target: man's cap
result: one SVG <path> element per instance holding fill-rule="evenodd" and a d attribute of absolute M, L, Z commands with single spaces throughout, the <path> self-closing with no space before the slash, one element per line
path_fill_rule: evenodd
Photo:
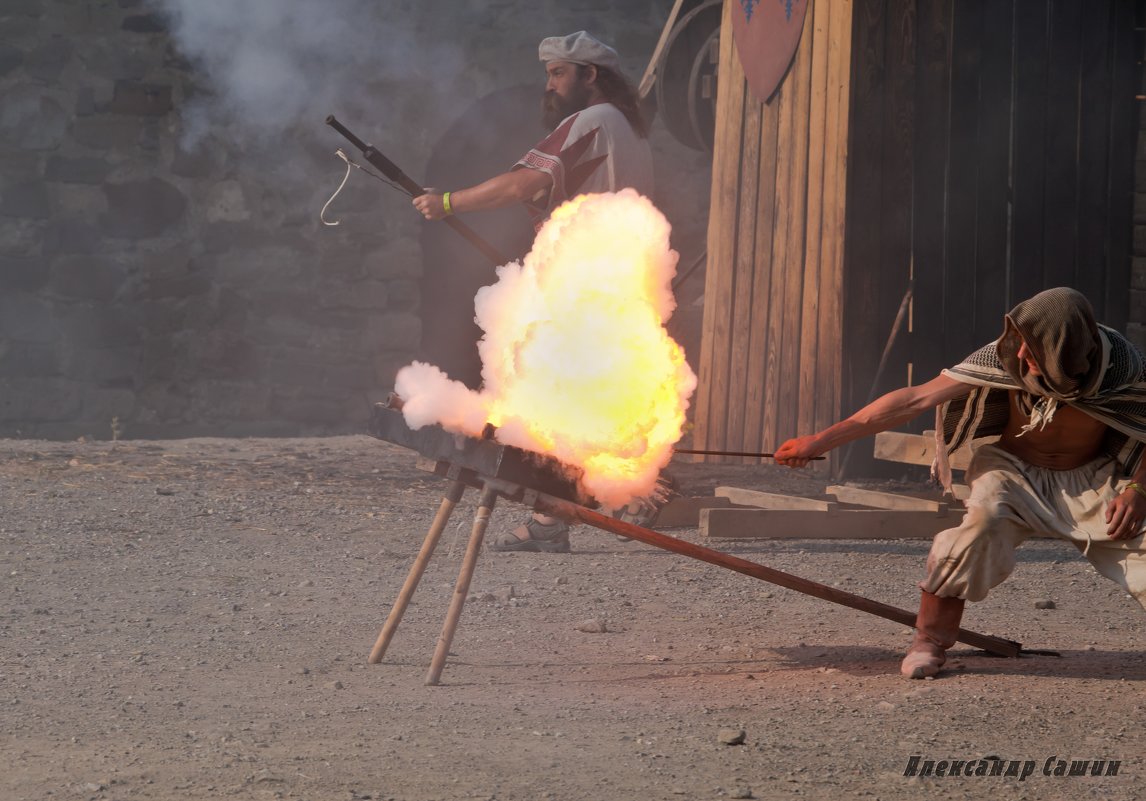
<path fill-rule="evenodd" d="M 619 73 L 621 71 L 619 57 L 614 49 L 596 39 L 585 31 L 579 31 L 570 35 L 543 39 L 539 46 L 539 60 L 543 62 L 564 61 L 579 64 L 590 64 L 602 66 Z"/>

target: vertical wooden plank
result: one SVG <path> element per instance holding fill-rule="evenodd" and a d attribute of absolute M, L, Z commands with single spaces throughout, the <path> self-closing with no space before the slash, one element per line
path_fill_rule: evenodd
<path fill-rule="evenodd" d="M 974 258 L 974 279 L 975 291 L 972 347 L 977 347 L 1001 335 L 1003 316 L 1008 309 L 1006 280 L 1008 261 L 1008 225 L 1010 169 L 1012 80 L 1014 8 L 1011 0 L 992 0 L 984 10 L 983 40 L 979 89 L 977 147 L 979 172 L 976 190 L 976 246 Z"/>
<path fill-rule="evenodd" d="M 1108 1 L 1088 3 L 1081 20 L 1081 38 L 1077 161 L 1079 185 L 1077 251 L 1072 285 L 1090 299 L 1100 320 L 1106 320 L 1105 289 L 1108 265 L 1106 249 L 1106 226 L 1109 213 L 1108 166 L 1111 115 L 1112 47 L 1112 7 Z"/>
<path fill-rule="evenodd" d="M 1112 65 L 1113 69 L 1108 176 L 1109 207 L 1108 258 L 1104 322 L 1120 330 L 1124 330 L 1129 316 L 1129 289 L 1131 282 L 1131 246 L 1133 227 L 1134 159 L 1140 101 L 1134 99 L 1141 80 L 1141 66 L 1136 63 L 1135 32 L 1135 12 L 1143 13 L 1143 4 L 1140 0 L 1132 6 L 1119 0 L 1111 0 L 1113 6 Z"/>
<path fill-rule="evenodd" d="M 983 66 L 982 62 L 985 10 L 989 0 L 966 0 L 956 4 L 952 36 L 951 119 L 948 177 L 947 212 L 945 223 L 946 265 L 944 276 L 944 313 L 943 350 L 946 362 L 958 361 L 980 345 L 974 329 L 975 295 L 975 258 L 977 246 L 977 188 L 980 165 L 978 147 L 978 123 L 982 111 L 979 92 Z"/>
<path fill-rule="evenodd" d="M 843 404 L 846 411 L 853 411 L 862 405 L 879 358 L 879 321 L 873 311 L 877 304 L 881 258 L 882 170 L 885 115 L 886 56 L 885 35 L 885 0 L 859 0 L 854 4 L 851 106 L 849 136 L 851 158 L 848 163 L 847 192 L 848 215 L 845 222 L 846 270 L 844 281 L 848 303 L 842 307 L 847 338 L 843 376 Z"/>
<path fill-rule="evenodd" d="M 775 211 L 771 241 L 771 291 L 768 302 L 762 436 L 765 447 L 772 448 L 772 443 L 792 435 L 780 407 L 781 384 L 792 379 L 783 372 L 781 356 L 787 321 L 787 296 L 785 290 L 789 267 L 787 263 L 788 241 L 801 210 L 795 209 L 789 198 L 789 189 L 796 166 L 793 117 L 795 113 L 794 90 L 795 67 L 794 65 L 770 103 L 777 117 L 777 165 L 773 187 Z M 797 50 L 797 61 L 801 54 Z"/>
<path fill-rule="evenodd" d="M 823 358 L 817 375 L 815 404 L 816 412 L 814 429 L 822 429 L 840 417 L 841 375 L 843 368 L 843 298 L 844 244 L 847 197 L 846 185 L 851 99 L 852 30 L 853 6 L 851 0 L 838 0 L 832 7 L 828 44 L 825 153 L 823 238 L 822 257 L 825 266 L 820 285 L 822 295 L 819 324 L 820 354 L 834 354 L 836 358 Z M 839 452 L 831 456 L 830 468 L 835 472 L 839 466 Z"/>
<path fill-rule="evenodd" d="M 794 434 L 815 431 L 817 363 L 821 360 L 839 363 L 839 357 L 833 358 L 827 348 L 821 351 L 820 332 L 820 308 L 824 299 L 821 279 L 832 267 L 824 263 L 822 249 L 824 236 L 823 223 L 824 204 L 830 200 L 825 197 L 824 179 L 825 163 L 830 157 L 827 151 L 825 122 L 827 113 L 828 77 L 827 71 L 828 39 L 832 32 L 830 28 L 831 10 L 814 3 L 810 23 L 812 29 L 808 117 L 807 198 L 802 296 L 803 301 L 800 322 L 798 393 L 795 427 L 789 430 Z"/>
<path fill-rule="evenodd" d="M 772 254 L 776 209 L 776 179 L 779 156 L 777 148 L 779 116 L 774 103 L 761 108 L 760 160 L 757 221 L 753 246 L 754 268 L 752 307 L 757 314 L 750 332 L 748 354 L 745 370 L 747 375 L 746 412 L 744 443 L 746 450 L 766 451 L 774 447 L 773 443 L 764 441 L 763 427 L 766 406 L 765 393 L 769 342 L 768 337 L 773 265 Z"/>
<path fill-rule="evenodd" d="M 917 5 L 917 38 L 915 106 L 917 123 L 914 154 L 913 187 L 914 204 L 912 240 L 915 283 L 911 356 L 916 383 L 933 378 L 946 364 L 942 349 L 944 316 L 945 227 L 946 164 L 949 139 L 950 41 L 953 0 L 925 1 Z"/>
<path fill-rule="evenodd" d="M 803 311 L 803 274 L 805 267 L 805 239 L 808 185 L 808 134 L 813 26 L 805 25 L 795 61 L 785 82 L 791 106 L 791 149 L 786 155 L 793 163 L 783 201 L 790 209 L 786 246 L 782 261 L 785 317 L 780 353 L 780 386 L 778 396 L 779 409 L 774 440 L 779 440 L 797 429 L 799 406 L 802 400 L 799 394 L 799 366 L 801 323 Z"/>
<path fill-rule="evenodd" d="M 1012 228 L 1008 307 L 1043 290 L 1043 258 L 1045 249 L 1043 200 L 1046 189 L 1044 167 L 1046 159 L 1047 115 L 1047 78 L 1049 66 L 1049 5 L 1044 3 L 1017 2 L 1015 6 L 1013 43 L 1014 51 L 1014 96 L 1012 188 Z"/>
<path fill-rule="evenodd" d="M 736 255 L 734 263 L 735 285 L 727 312 L 730 319 L 731 333 L 729 362 L 730 366 L 727 394 L 728 413 L 724 439 L 730 449 L 748 450 L 744 439 L 747 398 L 747 378 L 746 369 L 751 333 L 759 324 L 762 313 L 756 310 L 752 301 L 756 255 L 754 245 L 758 220 L 758 198 L 761 192 L 769 192 L 771 188 L 760 186 L 761 153 L 759 148 L 763 105 L 749 94 L 745 99 L 743 114 L 743 132 L 740 172 L 741 187 L 736 225 Z"/>
<path fill-rule="evenodd" d="M 697 404 L 694 420 L 694 442 L 703 448 L 725 448 L 725 425 L 727 410 L 726 390 L 728 378 L 728 303 L 731 296 L 734 266 L 736 233 L 736 210 L 740 189 L 741 119 L 747 87 L 731 35 L 722 35 L 720 41 L 720 77 L 717 92 L 717 125 L 714 148 L 707 247 L 709 254 L 706 267 L 705 296 Z M 723 11 L 722 30 L 731 32 L 731 4 L 737 0 L 726 0 Z"/>
<path fill-rule="evenodd" d="M 1045 166 L 1046 182 L 1043 207 L 1045 216 L 1043 288 L 1070 285 L 1075 277 L 1075 265 L 1078 237 L 1078 164 L 1077 160 L 1081 37 L 1082 0 L 1055 0 L 1051 3 L 1047 97 L 1046 142 L 1047 146 Z"/>

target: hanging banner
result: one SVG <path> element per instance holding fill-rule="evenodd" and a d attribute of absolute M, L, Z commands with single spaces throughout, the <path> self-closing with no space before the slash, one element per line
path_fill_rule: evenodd
<path fill-rule="evenodd" d="M 792 61 L 801 37 L 805 17 L 810 0 L 729 0 L 732 4 L 733 35 L 737 51 L 750 88 L 757 99 L 764 103 L 774 94 Z"/>

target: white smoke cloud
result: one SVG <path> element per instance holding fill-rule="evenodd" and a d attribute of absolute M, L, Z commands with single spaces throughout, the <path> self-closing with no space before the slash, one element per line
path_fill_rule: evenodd
<path fill-rule="evenodd" d="M 462 383 L 451 379 L 439 367 L 416 361 L 399 371 L 395 383 L 395 393 L 405 400 L 403 415 L 408 425 L 415 430 L 431 424 L 440 424 L 448 430 L 475 436 L 480 435 L 488 418 L 489 408 L 482 395 L 471 390 Z"/>
<path fill-rule="evenodd" d="M 414 78 L 423 84 L 440 76 L 450 76 L 461 64 L 457 48 L 414 31 L 414 23 L 398 14 L 393 3 L 364 0 L 150 0 L 167 15 L 178 50 L 201 71 L 209 95 L 196 97 L 183 114 L 186 140 L 191 145 L 210 132 L 229 131 L 245 140 L 286 139 L 294 129 L 320 129 L 326 114 L 378 120 L 387 109 L 386 83 Z"/>

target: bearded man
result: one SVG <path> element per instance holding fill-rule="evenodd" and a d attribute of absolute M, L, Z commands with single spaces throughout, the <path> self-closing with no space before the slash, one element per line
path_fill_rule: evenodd
<path fill-rule="evenodd" d="M 789 440 L 776 452 L 777 462 L 795 467 L 842 444 L 904 424 L 929 408 L 936 408 L 937 459 L 932 471 L 948 490 L 952 482 L 946 453 L 975 439 L 998 434 L 998 442 L 977 446 L 965 475 L 972 489 L 961 525 L 937 534 L 929 553 L 915 637 L 901 666 L 902 675 L 917 679 L 935 676 L 944 664 L 946 650 L 955 644 L 965 601 L 979 601 L 1014 570 L 1016 546 L 1036 532 L 1070 540 L 1096 568 L 1146 607 L 1146 552 L 1143 535 L 1146 512 L 1146 464 L 1142 458 L 1146 436 L 1146 378 L 1143 355 L 1118 332 L 1096 323 L 1091 305 L 1081 293 L 1064 287 L 1047 290 L 1019 304 L 1005 318 L 1003 336 L 927 383 L 890 392 L 847 419 L 816 434 Z"/>
<path fill-rule="evenodd" d="M 543 121 L 551 134 L 529 151 L 508 171 L 474 186 L 442 193 L 433 190 L 413 199 L 414 206 L 430 221 L 455 213 L 497 208 L 524 202 L 537 229 L 557 206 L 579 194 L 614 191 L 630 187 L 649 197 L 653 189 L 652 155 L 647 140 L 647 125 L 640 112 L 636 91 L 621 73 L 617 51 L 583 31 L 566 36 L 545 38 L 539 45 L 539 58 L 545 65 L 547 80 L 542 106 Z"/>

